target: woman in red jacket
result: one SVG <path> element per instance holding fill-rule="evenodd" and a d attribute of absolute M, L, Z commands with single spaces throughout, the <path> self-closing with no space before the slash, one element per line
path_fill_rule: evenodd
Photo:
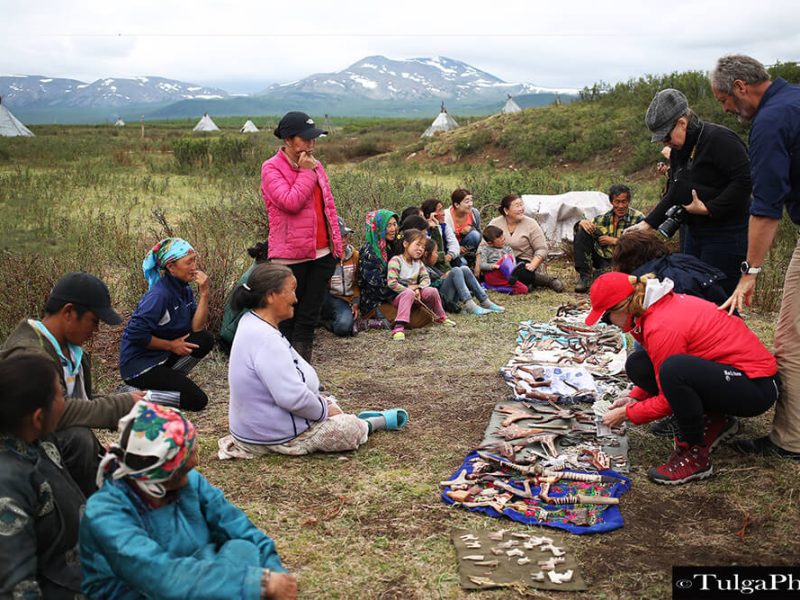
<path fill-rule="evenodd" d="M 280 331 L 307 362 L 311 362 L 314 333 L 327 292 L 329 281 L 342 251 L 342 245 L 335 203 L 324 168 L 314 156 L 316 138 L 327 133 L 316 127 L 314 122 L 307 114 L 300 112 L 288 112 L 279 123 L 274 133 L 284 144 L 273 157 L 264 162 L 261 173 L 261 189 L 269 217 L 269 258 L 272 262 L 289 266 L 297 281 L 297 302 L 294 317 L 281 322 Z"/>
<path fill-rule="evenodd" d="M 625 370 L 635 386 L 627 398 L 618 399 L 604 418 L 605 425 L 616 426 L 626 420 L 639 425 L 674 413 L 678 426 L 675 450 L 664 464 L 650 469 L 648 475 L 655 483 L 676 484 L 707 477 L 714 471 L 708 455 L 719 443 L 737 433 L 738 421 L 730 415 L 752 417 L 767 411 L 777 399 L 779 390 L 776 360 L 742 320 L 717 309 L 715 304 L 696 297 L 672 292 L 673 282 L 667 278 L 660 282 L 653 274 L 638 277 L 612 271 L 597 278 L 590 291 L 592 309 L 585 323 L 592 325 L 602 318 L 630 333 L 646 349 L 629 355 Z"/>

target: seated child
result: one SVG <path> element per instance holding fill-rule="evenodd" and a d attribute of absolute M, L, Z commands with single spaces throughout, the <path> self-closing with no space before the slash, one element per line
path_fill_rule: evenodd
<path fill-rule="evenodd" d="M 391 258 L 388 263 L 387 273 L 387 287 L 397 294 L 391 303 L 398 308 L 391 339 L 398 341 L 405 340 L 405 329 L 409 322 L 412 306 L 416 301 L 435 315 L 434 323 L 453 327 L 456 323 L 449 319 L 443 308 L 440 296 L 437 290 L 430 286 L 430 278 L 421 260 L 424 253 L 426 236 L 418 229 L 407 229 L 403 236 L 403 253 Z"/>
<path fill-rule="evenodd" d="M 437 242 L 429 237 L 426 241 L 425 252 L 423 260 L 431 280 L 431 286 L 438 289 L 445 309 L 451 312 L 460 312 L 462 303 L 469 314 L 480 316 L 494 312 L 504 312 L 504 308 L 492 302 L 471 271 L 468 266 L 459 266 L 443 273 L 436 268 L 438 257 Z M 475 302 L 473 295 L 477 300 L 480 305 Z"/>
<path fill-rule="evenodd" d="M 356 320 L 360 315 L 359 309 L 360 293 L 358 286 L 358 268 L 359 254 L 350 243 L 350 237 L 353 232 L 340 216 L 338 222 L 342 240 L 343 250 L 329 282 L 329 289 L 322 308 L 320 321 L 323 326 L 336 335 L 342 337 L 356 335 L 358 331 Z"/>
<path fill-rule="evenodd" d="M 479 247 L 480 269 L 483 275 L 486 288 L 506 293 L 515 294 L 528 294 L 528 287 L 523 283 L 517 280 L 513 273 L 516 267 L 516 263 L 512 248 L 506 243 L 503 231 L 498 227 L 489 224 L 483 231 L 484 244 Z"/>

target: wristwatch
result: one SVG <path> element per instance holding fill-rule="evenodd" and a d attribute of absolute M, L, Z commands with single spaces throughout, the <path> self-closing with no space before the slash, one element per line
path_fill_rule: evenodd
<path fill-rule="evenodd" d="M 757 275 L 762 271 L 762 267 L 757 267 L 751 266 L 746 260 L 741 263 L 740 268 L 741 273 L 744 274 Z"/>

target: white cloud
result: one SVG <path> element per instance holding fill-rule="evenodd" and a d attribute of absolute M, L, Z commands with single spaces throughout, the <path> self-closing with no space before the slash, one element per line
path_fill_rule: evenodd
<path fill-rule="evenodd" d="M 52 0 L 21 3 L 16 0 L 0 0 L 0 73 L 25 73 L 90 80 L 108 76 L 159 75 L 198 83 L 235 81 L 255 89 L 275 81 L 289 81 L 317 73 L 341 70 L 367 55 L 380 54 L 396 59 L 440 55 L 458 59 L 510 81 L 526 81 L 552 87 L 580 87 L 601 80 L 613 82 L 643 75 L 691 69 L 709 69 L 719 55 L 730 52 L 750 53 L 766 62 L 799 59 L 800 13 L 792 0 L 774 0 L 764 3 L 723 0 L 674 0 L 670 3 L 584 0 L 541 2 L 514 0 L 494 4 L 479 0 L 434 2 L 419 0 L 385 3 L 362 0 L 341 0 L 335 3 L 309 0 L 301 4 L 240 0 L 227 1 L 125 0 L 83 0 L 79 4 Z"/>

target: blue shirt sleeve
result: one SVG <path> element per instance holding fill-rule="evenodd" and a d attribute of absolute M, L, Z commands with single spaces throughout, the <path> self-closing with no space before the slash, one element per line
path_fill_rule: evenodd
<path fill-rule="evenodd" d="M 150 293 L 146 293 L 140 301 L 134 313 L 131 317 L 125 329 L 124 334 L 125 338 L 132 344 L 143 347 L 147 346 L 150 342 L 154 332 L 159 328 L 158 324 L 164 315 L 168 307 L 168 304 L 165 297 L 160 294 Z"/>
<path fill-rule="evenodd" d="M 757 115 L 757 122 L 751 131 L 750 140 L 750 156 L 753 179 L 753 199 L 750 210 L 752 215 L 777 219 L 782 217 L 784 203 L 791 190 L 790 174 L 791 170 L 791 159 L 790 146 L 787 142 L 787 134 L 780 111 L 770 111 Z"/>

